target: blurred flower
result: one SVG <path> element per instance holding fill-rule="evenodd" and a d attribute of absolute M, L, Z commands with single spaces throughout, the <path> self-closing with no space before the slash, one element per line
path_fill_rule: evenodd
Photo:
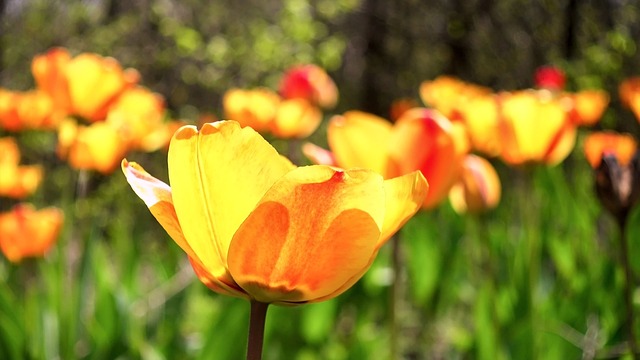
<path fill-rule="evenodd" d="M 43 175 L 43 170 L 41 166 L 37 165 L 19 165 L 21 155 L 15 139 L 8 137 L 0 138 L 0 196 L 4 196 L 19 199 L 23 198 L 35 192 L 41 182 Z"/>
<path fill-rule="evenodd" d="M 338 91 L 334 82 L 325 70 L 316 65 L 310 64 L 292 67 L 284 74 L 280 84 L 279 91 L 280 95 L 285 99 L 294 99 L 299 98 L 304 99 L 316 106 L 323 108 L 331 108 L 336 105 L 338 97 Z"/>
<path fill-rule="evenodd" d="M 542 66 L 536 70 L 534 77 L 535 85 L 537 88 L 541 88 L 548 89 L 552 91 L 560 91 L 564 89 L 566 81 L 566 77 L 564 73 L 560 68 L 553 66 Z"/>
<path fill-rule="evenodd" d="M 425 179 L 417 172 L 384 181 L 381 176 L 368 170 L 338 170 L 325 166 L 308 166 L 297 168 L 284 158 L 251 128 L 242 128 L 235 121 L 223 121 L 204 125 L 199 131 L 193 126 L 182 127 L 173 137 L 168 155 L 170 187 L 147 173 L 137 164 L 123 161 L 122 167 L 128 181 L 166 231 L 187 254 L 200 280 L 216 292 L 266 303 L 295 304 L 328 300 L 349 289 L 368 269 L 380 248 L 393 233 L 418 210 L 428 188 Z"/>
<path fill-rule="evenodd" d="M 459 180 L 451 189 L 449 193 L 449 199 L 454 210 L 459 214 L 470 213 L 477 213 L 489 210 L 494 208 L 498 205 L 501 195 L 501 184 L 497 173 L 491 163 L 485 159 L 476 155 L 470 154 L 464 158 L 462 173 Z"/>
<path fill-rule="evenodd" d="M 32 63 L 32 71 L 39 88 L 48 94 L 54 100 L 54 104 L 67 114 L 79 116 L 91 122 L 102 120 L 106 117 L 109 105 L 125 90 L 138 82 L 140 77 L 138 72 L 132 69 L 123 70 L 119 63 L 115 59 L 91 53 L 84 53 L 72 58 L 66 49 L 60 48 L 54 48 L 44 54 L 36 56 Z"/>
<path fill-rule="evenodd" d="M 619 89 L 619 94 L 621 102 L 623 105 L 632 110 L 639 122 L 640 120 L 640 77 L 631 77 L 626 79 L 620 84 Z"/>
<path fill-rule="evenodd" d="M 6 257 L 12 262 L 18 262 L 26 257 L 41 257 L 48 251 L 55 242 L 61 229 L 64 217 L 62 211 L 59 209 L 51 207 L 37 210 L 30 204 L 17 204 L 10 212 L 0 213 L 0 248 Z"/>
<path fill-rule="evenodd" d="M 570 119 L 578 126 L 591 126 L 598 122 L 602 117 L 609 103 L 609 96 L 607 92 L 600 90 L 585 90 L 575 93 L 568 93 L 561 96 L 561 97 L 570 101 Z"/>
<path fill-rule="evenodd" d="M 473 149 L 486 155 L 491 157 L 498 156 L 502 150 L 502 140 L 500 136 L 500 119 L 499 115 L 500 111 L 498 100 L 494 93 L 476 96 L 458 104 L 456 111 L 460 120 L 466 127 L 470 142 Z"/>
<path fill-rule="evenodd" d="M 620 220 L 624 220 L 632 208 L 637 204 L 640 197 L 640 159 L 637 148 L 637 142 L 631 135 L 612 132 L 595 132 L 588 135 L 584 143 L 584 149 L 587 160 L 595 171 L 595 183 L 597 195 L 604 207 Z"/>
<path fill-rule="evenodd" d="M 279 105 L 275 118 L 270 127 L 271 133 L 277 137 L 282 138 L 306 138 L 314 132 L 320 124 L 322 119 L 322 114 L 319 108 L 318 108 L 305 99 L 297 98 L 299 99 L 290 99 L 281 101 Z"/>
<path fill-rule="evenodd" d="M 464 129 L 461 124 L 452 123 L 435 110 L 423 108 L 415 108 L 408 111 L 393 125 L 387 121 L 374 115 L 358 111 L 350 111 L 340 116 L 335 116 L 330 120 L 328 128 L 328 143 L 333 155 L 329 156 L 317 147 L 307 146 L 303 149 L 311 160 L 335 160 L 334 165 L 343 168 L 361 167 L 374 170 L 388 179 L 417 170 L 421 171 L 429 183 L 430 190 L 423 204 L 423 208 L 432 208 L 445 198 L 450 188 L 457 179 L 462 168 L 462 161 L 469 148 Z"/>
<path fill-rule="evenodd" d="M 248 126 L 259 132 L 263 132 L 269 130 L 270 123 L 275 118 L 280 100 L 278 94 L 271 90 L 264 88 L 251 89 L 253 90 L 234 89 L 228 90 L 223 97 L 223 105 L 225 117 L 239 122 L 243 127 Z"/>
<path fill-rule="evenodd" d="M 248 126 L 259 132 L 265 133 L 270 132 L 278 138 L 305 138 L 315 131 L 321 122 L 322 114 L 319 108 L 304 98 L 281 99 L 274 91 L 264 88 L 250 90 L 233 89 L 226 92 L 223 99 L 224 112 L 226 117 L 239 122 L 243 127 Z"/>
<path fill-rule="evenodd" d="M 21 92 L 16 92 L 0 89 L 0 128 L 15 132 L 30 129 L 54 129 L 64 115 L 54 109 L 54 105 L 50 97 L 42 91 L 36 90 Z"/>
<path fill-rule="evenodd" d="M 559 163 L 567 157 L 575 145 L 576 133 L 576 125 L 570 121 L 566 104 L 545 90 L 525 90 L 499 94 L 501 117 L 502 160 L 511 165 L 519 165 L 527 163 L 542 163 L 552 165 Z"/>
<path fill-rule="evenodd" d="M 146 88 L 139 86 L 125 90 L 109 108 L 107 115 L 106 122 L 110 124 L 119 131 L 126 140 L 128 148 L 133 150 L 154 151 L 166 145 L 167 139 L 156 136 L 156 132 L 163 132 L 165 110 L 164 99 L 161 95 L 152 92 Z"/>
<path fill-rule="evenodd" d="M 127 141 L 122 135 L 117 128 L 106 122 L 97 122 L 87 126 L 83 125 L 78 125 L 73 119 L 66 119 L 60 126 L 58 132 L 58 141 L 57 154 L 62 159 L 66 159 L 72 167 L 76 169 L 93 170 L 99 171 L 103 174 L 110 174 L 117 168 L 121 160 L 125 155 L 127 151 Z"/>
<path fill-rule="evenodd" d="M 419 90 L 422 101 L 427 105 L 436 109 L 449 119 L 453 120 L 457 120 L 456 110 L 460 104 L 468 100 L 477 96 L 486 95 L 491 93 L 490 89 L 473 84 L 465 82 L 457 78 L 449 76 L 440 76 L 431 81 L 423 81 L 420 86 Z"/>

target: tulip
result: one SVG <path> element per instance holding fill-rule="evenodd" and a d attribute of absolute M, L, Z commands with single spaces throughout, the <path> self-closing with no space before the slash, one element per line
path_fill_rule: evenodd
<path fill-rule="evenodd" d="M 73 115 L 79 116 L 91 122 L 99 121 L 105 119 L 110 104 L 125 90 L 139 82 L 140 74 L 131 69 L 124 70 L 115 59 L 90 53 L 84 53 L 72 58 L 65 48 L 55 48 L 42 55 L 36 56 L 32 63 L 32 71 L 39 88 L 49 94 L 60 111 Z"/>
<path fill-rule="evenodd" d="M 312 134 L 317 129 L 321 122 L 322 118 L 322 114 L 319 108 L 304 99 L 298 98 L 280 101 L 274 120 L 270 124 L 270 132 L 278 138 L 305 138 Z"/>
<path fill-rule="evenodd" d="M 37 165 L 25 165 L 19 166 L 20 158 L 20 152 L 16 142 L 13 138 L 7 137 L 5 138 L 0 138 L 0 195 L 17 199 L 21 199 L 34 193 L 37 189 L 43 177 L 43 170 L 41 166 Z"/>
<path fill-rule="evenodd" d="M 276 93 L 271 90 L 263 88 L 249 90 L 237 89 L 232 89 L 226 92 L 223 97 L 223 105 L 225 116 L 229 119 L 233 119 L 239 122 L 243 127 L 248 126 L 260 132 L 268 131 L 271 123 L 276 115 L 280 99 Z"/>
<path fill-rule="evenodd" d="M 40 257 L 45 255 L 55 242 L 61 229 L 64 217 L 61 210 L 53 207 L 37 210 L 30 204 L 17 204 L 10 212 L 0 213 L 0 248 L 8 260 L 15 263 L 20 261 L 26 257 Z"/>
<path fill-rule="evenodd" d="M 146 88 L 139 86 L 125 90 L 109 108 L 105 122 L 110 124 L 122 134 L 127 143 L 128 148 L 133 149 L 137 149 L 149 152 L 165 146 L 165 142 L 160 142 L 156 141 L 156 131 L 163 131 L 164 124 L 163 120 L 165 111 L 164 99 L 161 95 L 152 92 Z"/>
<path fill-rule="evenodd" d="M 473 84 L 465 82 L 457 78 L 449 76 L 441 76 L 431 81 L 425 81 L 421 83 L 419 91 L 421 99 L 425 104 L 438 110 L 446 117 L 452 120 L 456 118 L 456 110 L 460 104 L 468 100 L 477 96 L 486 95 L 491 93 L 490 89 Z"/>
<path fill-rule="evenodd" d="M 468 213 L 480 213 L 494 208 L 498 205 L 501 195 L 501 186 L 498 174 L 490 162 L 483 158 L 469 153 L 464 160 L 462 173 L 459 180 L 451 189 L 449 193 L 449 199 L 452 206 L 455 211 L 460 214 Z"/>
<path fill-rule="evenodd" d="M 58 131 L 58 146 L 57 150 L 58 156 L 62 159 L 67 159 L 70 165 L 75 169 L 90 170 L 95 170 L 105 174 L 110 174 L 115 170 L 127 151 L 127 142 L 119 132 L 119 130 L 107 122 L 97 122 L 89 126 L 79 125 L 73 120 L 67 119 L 61 125 Z"/>
<path fill-rule="evenodd" d="M 17 105 L 19 94 L 16 92 L 0 88 L 0 129 L 4 129 L 10 131 L 18 131 L 22 129 L 22 124 L 18 115 L 17 110 Z"/>
<path fill-rule="evenodd" d="M 170 186 L 151 176 L 138 164 L 124 160 L 121 166 L 130 185 L 177 244 L 186 252 L 199 279 L 215 292 L 249 299 L 254 303 L 296 304 L 328 300 L 349 289 L 368 269 L 380 248 L 419 208 L 429 186 L 419 171 L 389 180 L 367 169 L 342 170 L 318 165 L 296 168 L 251 128 L 241 128 L 236 121 L 221 121 L 204 125 L 199 131 L 194 126 L 186 126 L 177 131 L 171 141 L 168 157 Z"/>
<path fill-rule="evenodd" d="M 473 149 L 486 155 L 491 157 L 498 156 L 502 150 L 502 140 L 500 136 L 499 105 L 498 100 L 495 94 L 488 94 L 476 96 L 458 105 L 457 114 L 461 121 L 466 127 L 470 142 Z"/>
<path fill-rule="evenodd" d="M 470 150 L 465 131 L 460 124 L 454 124 L 434 110 L 423 108 L 415 108 L 408 111 L 393 125 L 387 121 L 374 115 L 358 111 L 350 111 L 340 116 L 335 116 L 330 120 L 327 132 L 331 154 L 324 153 L 321 149 L 308 145 L 303 148 L 308 157 L 329 165 L 334 165 L 344 168 L 359 167 L 371 169 L 381 174 L 386 178 L 391 178 L 417 170 L 421 171 L 429 183 L 430 190 L 423 204 L 424 209 L 433 208 L 443 200 L 461 172 L 463 156 Z M 335 163 L 328 163 L 329 159 Z"/>
<path fill-rule="evenodd" d="M 633 77 L 626 79 L 620 84 L 619 89 L 619 94 L 622 104 L 632 110 L 639 122 L 640 120 L 640 77 Z"/>
<path fill-rule="evenodd" d="M 527 163 L 542 163 L 552 165 L 557 164 L 566 158 L 574 147 L 576 136 L 576 126 L 570 120 L 567 107 L 560 99 L 552 97 L 548 90 L 522 91 L 500 94 L 500 105 L 502 150 L 501 157 L 507 163 L 513 165 L 519 165 Z"/>
<path fill-rule="evenodd" d="M 584 149 L 587 160 L 596 173 L 596 191 L 599 198 L 604 207 L 620 220 L 624 220 L 631 209 L 638 201 L 640 197 L 640 161 L 637 154 L 637 142 L 631 135 L 612 132 L 595 132 L 588 135 L 584 143 Z"/>
<path fill-rule="evenodd" d="M 573 122 L 578 126 L 590 126 L 596 124 L 602 117 L 609 103 L 609 95 L 605 91 L 599 90 L 585 90 L 575 93 L 565 95 L 570 101 L 571 110 L 570 115 Z"/>
<path fill-rule="evenodd" d="M 316 106 L 323 108 L 331 108 L 336 105 L 338 97 L 338 91 L 334 82 L 324 70 L 316 65 L 309 64 L 296 66 L 288 70 L 284 75 L 281 81 L 279 89 L 280 95 L 285 99 L 304 99 Z"/>
<path fill-rule="evenodd" d="M 543 88 L 548 89 L 554 91 L 558 91 L 564 89 L 566 81 L 566 77 L 563 71 L 557 67 L 551 66 L 544 66 L 537 69 L 534 76 L 535 84 L 537 88 Z"/>
<path fill-rule="evenodd" d="M 628 240 L 632 240 L 627 227 L 630 213 L 640 200 L 640 153 L 637 148 L 637 142 L 631 135 L 607 131 L 608 132 L 595 132 L 588 135 L 584 143 L 584 149 L 587 160 L 594 169 L 596 193 L 601 203 L 616 219 L 620 233 L 619 259 L 625 275 L 623 286 L 624 290 L 624 300 L 626 313 L 625 324 L 628 346 L 631 354 L 638 354 L 637 338 L 635 328 L 634 291 L 636 287 L 631 264 Z"/>

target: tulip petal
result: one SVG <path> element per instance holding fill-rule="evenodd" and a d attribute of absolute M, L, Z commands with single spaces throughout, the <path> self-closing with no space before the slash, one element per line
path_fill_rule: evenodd
<path fill-rule="evenodd" d="M 420 170 L 429 183 L 429 191 L 422 208 L 432 208 L 439 204 L 447 195 L 449 190 L 457 179 L 462 169 L 462 161 L 468 149 L 466 139 L 459 132 L 457 127 L 435 110 L 423 108 L 416 108 L 406 112 L 394 127 L 389 147 L 389 167 L 388 176 L 393 177 L 409 173 L 415 170 Z"/>
<path fill-rule="evenodd" d="M 385 120 L 374 115 L 358 111 L 350 111 L 341 116 L 334 116 L 329 123 L 327 133 L 329 145 L 339 166 L 343 168 L 350 168 L 359 167 L 371 169 L 381 174 L 386 175 L 387 159 L 387 147 L 391 134 L 392 125 Z"/>
<path fill-rule="evenodd" d="M 310 301 L 333 293 L 354 276 L 370 265 L 370 260 L 375 252 L 383 221 L 385 197 L 382 176 L 367 170 L 351 170 L 344 172 L 324 166 L 310 166 L 293 170 L 273 186 L 237 231 L 229 248 L 228 267 L 235 281 L 254 299 L 265 302 L 293 303 Z"/>
<path fill-rule="evenodd" d="M 386 209 L 384 222 L 380 238 L 378 244 L 378 249 L 413 216 L 421 207 L 429 191 L 429 185 L 427 181 L 420 171 L 416 171 L 405 175 L 384 181 L 384 185 L 386 201 Z"/>
<path fill-rule="evenodd" d="M 192 126 L 183 127 L 175 133 L 170 145 L 168 157 L 170 182 L 173 193 L 173 202 L 186 240 L 202 262 L 205 269 L 213 276 L 228 284 L 234 284 L 226 269 L 229 243 L 236 230 L 246 218 L 269 188 L 280 178 L 294 167 L 289 161 L 282 157 L 258 134 L 251 128 L 242 129 L 237 122 L 231 120 L 205 124 L 199 132 Z"/>
<path fill-rule="evenodd" d="M 202 282 L 210 288 L 220 293 L 233 296 L 244 296 L 243 292 L 235 286 L 223 282 L 207 274 L 203 267 L 201 260 L 188 243 L 185 238 L 173 204 L 171 188 L 168 185 L 147 173 L 141 166 L 134 162 L 128 162 L 125 158 L 122 162 L 122 169 L 129 183 L 134 191 L 145 203 L 152 214 L 169 235 L 188 256 L 191 263 L 197 275 Z"/>

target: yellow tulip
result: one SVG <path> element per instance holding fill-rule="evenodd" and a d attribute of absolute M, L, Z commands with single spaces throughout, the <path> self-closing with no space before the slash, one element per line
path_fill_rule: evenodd
<path fill-rule="evenodd" d="M 242 128 L 235 120 L 205 124 L 199 131 L 193 126 L 182 127 L 172 138 L 168 155 L 170 186 L 153 177 L 137 164 L 123 160 L 122 168 L 130 185 L 171 237 L 187 254 L 200 280 L 214 291 L 263 303 L 295 304 L 328 300 L 349 289 L 368 269 L 381 246 L 419 209 L 428 189 L 425 178 L 418 171 L 386 181 L 373 171 L 360 169 L 342 170 L 320 165 L 296 167 L 283 157 L 252 128 Z"/>

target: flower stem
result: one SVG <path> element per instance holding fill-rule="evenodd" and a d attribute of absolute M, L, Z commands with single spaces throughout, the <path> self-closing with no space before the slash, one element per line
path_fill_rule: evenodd
<path fill-rule="evenodd" d="M 394 360 L 399 358 L 399 339 L 398 334 L 399 330 L 398 317 L 398 312 L 402 296 L 401 281 L 402 261 L 399 234 L 395 234 L 391 239 L 392 251 L 391 257 L 393 274 L 393 280 L 390 291 L 389 310 L 390 359 Z"/>
<path fill-rule="evenodd" d="M 251 306 L 250 321 L 248 343 L 246 360 L 260 360 L 262 357 L 262 352 L 264 335 L 264 331 L 266 316 L 269 304 L 256 301 L 251 301 Z"/>
<path fill-rule="evenodd" d="M 638 349 L 636 341 L 634 308 L 633 301 L 633 277 L 631 267 L 629 262 L 628 247 L 628 243 L 626 237 L 626 232 L 627 216 L 620 216 L 618 219 L 618 223 L 620 230 L 620 238 L 621 242 L 620 251 L 620 259 L 624 270 L 625 276 L 624 290 L 626 313 L 626 324 L 629 348 L 633 359 L 638 359 Z"/>

